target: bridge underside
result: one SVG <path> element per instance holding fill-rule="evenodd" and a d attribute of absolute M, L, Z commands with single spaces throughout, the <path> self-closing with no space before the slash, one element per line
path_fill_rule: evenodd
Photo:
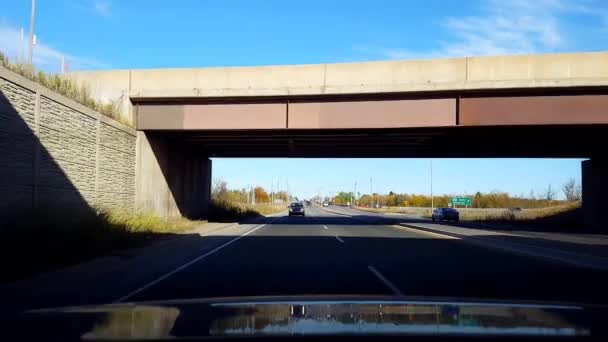
<path fill-rule="evenodd" d="M 451 158 L 478 157 L 589 158 L 604 154 L 604 142 L 608 133 L 608 125 L 551 125 L 545 126 L 446 127 L 434 128 L 345 129 L 317 130 L 207 130 L 185 131 L 148 131 L 148 135 L 161 136 L 177 144 L 186 146 L 200 154 L 211 157 L 289 157 L 312 158 L 326 157 L 337 158 L 405 158 L 426 157 Z"/>
<path fill-rule="evenodd" d="M 600 225 L 603 212 L 608 210 L 608 202 L 601 197 L 608 191 L 605 142 L 608 132 L 608 90 L 604 88 L 589 89 L 505 91 L 486 93 L 471 92 L 430 94 L 382 94 L 358 96 L 283 97 L 208 99 L 134 99 L 138 133 L 138 175 L 147 174 L 146 179 L 139 176 L 137 186 L 137 204 L 142 208 L 167 216 L 204 217 L 207 213 L 211 184 L 211 157 L 394 158 L 434 157 L 439 158 L 489 157 L 508 158 L 589 158 L 583 167 L 584 210 L 588 225 Z"/>

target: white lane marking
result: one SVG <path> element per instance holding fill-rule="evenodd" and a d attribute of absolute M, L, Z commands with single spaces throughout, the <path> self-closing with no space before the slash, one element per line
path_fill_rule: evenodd
<path fill-rule="evenodd" d="M 345 243 L 344 242 L 339 236 L 335 236 L 337 240 L 341 243 Z"/>
<path fill-rule="evenodd" d="M 203 254 L 186 263 L 167 273 L 144 285 L 132 291 L 126 295 L 114 301 L 113 303 L 120 303 L 145 290 L 177 273 L 181 271 L 195 263 L 211 255 L 235 242 L 259 229 L 267 225 L 266 224 L 262 224 L 231 240 L 210 251 Z"/>
<path fill-rule="evenodd" d="M 407 226 L 397 225 L 393 225 L 391 226 L 397 229 L 409 231 L 418 234 L 423 235 L 427 235 L 432 236 L 437 238 L 448 239 L 455 239 L 459 240 L 460 238 L 448 235 L 426 231 L 427 230 L 418 229 Z"/>
<path fill-rule="evenodd" d="M 370 265 L 369 264 L 368 268 L 377 278 L 383 282 L 385 286 L 386 286 L 391 290 L 392 290 L 395 295 L 401 296 L 403 295 L 399 289 L 391 282 L 378 271 L 374 266 Z"/>
<path fill-rule="evenodd" d="M 329 228 L 327 226 L 323 225 L 323 228 L 327 230 Z"/>

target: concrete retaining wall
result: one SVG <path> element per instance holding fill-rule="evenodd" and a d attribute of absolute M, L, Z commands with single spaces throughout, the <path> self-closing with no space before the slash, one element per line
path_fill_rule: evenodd
<path fill-rule="evenodd" d="M 95 206 L 133 210 L 135 193 L 135 174 L 136 132 L 132 129 L 5 69 L 0 67 L 0 217 L 12 211 L 43 207 L 90 208 Z"/>
<path fill-rule="evenodd" d="M 150 212 L 163 217 L 185 217 L 195 219 L 203 218 L 207 216 L 209 208 L 211 192 L 212 163 L 210 159 L 195 150 L 167 139 L 161 135 L 138 131 L 137 148 L 136 208 L 139 211 Z"/>

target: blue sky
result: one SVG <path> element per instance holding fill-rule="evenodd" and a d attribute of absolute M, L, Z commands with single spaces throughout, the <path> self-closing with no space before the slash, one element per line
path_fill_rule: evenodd
<path fill-rule="evenodd" d="M 431 181 L 430 171 L 431 159 L 227 159 L 213 159 L 213 168 L 214 178 L 220 178 L 237 188 L 260 185 L 268 189 L 274 184 L 279 183 L 281 189 L 288 189 L 295 195 L 301 198 L 309 198 L 315 195 L 332 195 L 338 191 L 354 191 L 354 183 L 357 182 L 357 192 L 365 194 L 370 192 L 370 178 L 372 178 L 374 192 L 386 193 L 390 191 L 423 194 L 429 194 Z M 532 190 L 536 197 L 550 185 L 561 197 L 561 186 L 571 177 L 580 182 L 580 160 L 568 159 L 433 159 L 433 193 L 438 194 L 471 194 L 477 191 L 507 191 L 511 194 L 529 196 Z"/>
<path fill-rule="evenodd" d="M 60 55 L 65 55 L 72 69 L 139 68 L 314 63 L 392 59 L 425 58 L 521 53 L 604 50 L 608 44 L 608 0 L 471 0 L 467 1 L 433 0 L 291 0 L 121 0 L 37 0 L 36 32 L 39 44 L 36 55 L 40 65 L 48 69 L 59 70 Z M 0 11 L 0 49 L 15 57 L 20 55 L 20 27 L 28 31 L 31 0 L 7 0 Z"/>
<path fill-rule="evenodd" d="M 434 58 L 510 54 L 606 50 L 608 45 L 608 0 L 476 0 L 464 1 L 430 0 L 413 1 L 401 0 L 345 1 L 309 0 L 294 1 L 276 0 L 182 0 L 176 1 L 156 0 L 38 0 L 37 5 L 36 28 L 37 42 L 34 59 L 40 69 L 59 71 L 61 56 L 65 57 L 71 70 L 96 69 L 222 66 L 315 63 L 395 59 Z M 214 172 L 235 186 L 250 184 L 271 184 L 271 178 L 289 180 L 291 189 L 308 197 L 322 188 L 330 191 L 354 182 L 369 183 L 369 175 L 378 174 L 380 191 L 426 192 L 428 160 L 233 160 L 215 160 Z M 540 190 L 550 183 L 557 187 L 569 177 L 580 179 L 580 160 L 436 160 L 435 192 L 442 193 L 500 189 L 517 194 Z M 22 27 L 27 38 L 31 0 L 9 0 L 0 13 L 0 49 L 14 60 L 24 54 L 21 32 Z M 277 172 L 268 172 L 269 165 Z M 294 175 L 293 179 L 280 175 Z"/>

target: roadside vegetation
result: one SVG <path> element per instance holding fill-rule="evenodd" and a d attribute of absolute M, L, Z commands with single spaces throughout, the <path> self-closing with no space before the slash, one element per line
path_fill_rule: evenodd
<path fill-rule="evenodd" d="M 143 246 L 153 241 L 193 229 L 201 221 L 191 221 L 183 218 L 166 220 L 152 214 L 130 214 L 119 211 L 101 211 L 85 210 L 78 212 L 41 209 L 14 214 L 4 221 L 0 227 L 2 258 L 4 272 L 0 279 L 4 281 L 17 279 L 29 275 L 75 264 L 98 257 L 109 255 L 119 250 Z"/>
<path fill-rule="evenodd" d="M 214 181 L 212 193 L 212 201 L 209 218 L 211 221 L 224 222 L 240 221 L 246 219 L 277 213 L 285 210 L 290 196 L 285 191 L 267 192 L 262 186 L 257 186 L 250 189 L 229 189 L 226 182 L 218 179 Z M 279 204 L 272 204 L 274 200 Z"/>
<path fill-rule="evenodd" d="M 574 202 L 545 208 L 529 209 L 518 211 L 504 210 L 500 212 L 487 212 L 460 210 L 460 217 L 461 221 L 468 221 L 482 223 L 490 223 L 503 224 L 519 226 L 532 226 L 558 228 L 562 228 L 566 230 L 580 230 L 583 222 L 580 202 Z"/>
<path fill-rule="evenodd" d="M 460 221 L 515 226 L 520 227 L 526 226 L 570 231 L 574 229 L 582 232 L 582 211 L 581 207 L 582 191 L 581 186 L 573 179 L 569 179 L 561 188 L 565 199 L 557 200 L 557 191 L 550 185 L 536 196 L 532 190 L 529 195 L 513 196 L 505 192 L 478 193 L 468 196 L 459 194 L 434 196 L 431 202 L 431 197 L 427 195 L 413 194 L 402 194 L 391 192 L 387 194 L 373 194 L 373 197 L 368 194 L 361 196 L 356 203 L 359 210 L 378 213 L 411 215 L 431 218 L 431 203 L 436 207 L 449 207 L 451 197 L 471 197 L 472 205 L 467 208 L 457 208 L 460 213 Z M 332 199 L 335 204 L 345 205 L 353 201 L 353 192 L 340 192 Z"/>
<path fill-rule="evenodd" d="M 467 197 L 471 199 L 471 204 L 470 208 L 516 208 L 529 209 L 553 207 L 569 203 L 579 202 L 582 198 L 582 188 L 574 179 L 570 179 L 562 186 L 562 190 L 565 200 L 557 200 L 558 192 L 550 185 L 537 195 L 532 191 L 527 195 L 522 194 L 518 196 L 513 196 L 506 192 L 499 191 L 495 191 L 488 193 L 476 192 L 470 195 L 466 194 L 448 194 L 431 196 L 424 194 L 418 194 L 398 193 L 391 191 L 387 194 L 382 194 L 376 193 L 359 195 L 356 201 L 358 206 L 371 208 L 382 207 L 415 208 L 449 207 L 452 197 Z M 353 192 L 339 192 L 332 198 L 313 198 L 320 200 L 328 200 L 339 205 L 346 205 L 355 199 Z"/>
<path fill-rule="evenodd" d="M 82 105 L 109 117 L 126 125 L 133 126 L 121 116 L 117 107 L 111 103 L 102 103 L 96 100 L 92 97 L 88 88 L 84 86 L 79 86 L 73 81 L 57 74 L 49 74 L 43 71 L 36 71 L 31 65 L 10 62 L 6 55 L 0 52 L 0 66 L 18 74 L 49 89 L 69 98 Z"/>
<path fill-rule="evenodd" d="M 514 208 L 531 209 L 553 207 L 565 204 L 579 202 L 582 197 L 582 190 L 580 185 L 574 179 L 570 179 L 561 187 L 565 200 L 557 200 L 558 194 L 556 189 L 550 185 L 537 194 L 532 191 L 527 195 L 523 194 L 516 196 L 511 195 L 507 192 L 495 191 L 488 193 L 476 192 L 472 194 L 456 194 L 436 195 L 431 199 L 431 195 L 419 194 L 398 193 L 391 191 L 387 194 L 374 193 L 373 196 L 366 194 L 359 196 L 357 200 L 357 205 L 361 207 L 368 207 L 370 208 L 378 206 L 384 207 L 413 208 L 430 208 L 433 203 L 433 207 L 448 207 L 452 197 L 466 197 L 471 198 L 472 204 L 469 208 Z M 354 195 L 352 192 L 339 192 L 333 198 L 324 200 L 331 200 L 334 204 L 345 205 L 353 201 Z"/>
<path fill-rule="evenodd" d="M 538 230 L 554 230 L 566 232 L 583 232 L 587 230 L 582 226 L 583 219 L 582 214 L 582 210 L 580 202 L 570 202 L 544 208 L 514 210 L 513 208 L 457 208 L 460 214 L 460 222 L 467 222 L 494 225 L 498 226 L 497 228 L 510 226 L 522 228 L 534 228 Z M 416 216 L 427 218 L 431 217 L 431 208 L 395 207 L 369 208 L 361 207 L 356 208 L 362 211 L 389 214 L 396 214 Z"/>

